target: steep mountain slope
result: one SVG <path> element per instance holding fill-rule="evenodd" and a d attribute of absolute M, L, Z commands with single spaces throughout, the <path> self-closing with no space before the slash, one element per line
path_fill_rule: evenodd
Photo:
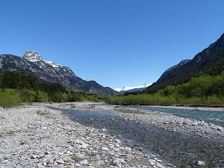
<path fill-rule="evenodd" d="M 40 81 L 47 83 L 59 83 L 72 90 L 77 91 L 92 93 L 96 94 L 100 96 L 107 96 L 112 95 L 116 93 L 113 89 L 106 87 L 101 86 L 101 85 L 94 81 L 86 81 L 75 75 L 75 73 L 68 67 L 57 64 L 53 62 L 44 60 L 37 52 L 31 51 L 26 51 L 23 57 L 20 57 L 13 55 L 6 54 L 0 55 L 0 69 L 14 71 L 21 71 L 29 74 L 33 74 L 37 76 L 38 77 Z"/>
<path fill-rule="evenodd" d="M 212 74 L 218 74 L 224 71 L 224 33 L 216 42 L 212 44 L 201 52 L 196 55 L 192 60 L 185 60 L 176 66 L 173 67 L 164 73 L 158 80 L 158 81 L 153 84 L 147 88 L 148 93 L 149 92 L 153 92 L 163 88 L 169 85 L 174 85 L 179 84 L 185 82 L 191 78 L 191 77 L 196 76 L 201 73 Z"/>
<path fill-rule="evenodd" d="M 170 73 L 176 69 L 180 68 L 181 67 L 190 61 L 189 59 L 185 59 L 187 60 L 183 60 L 177 64 L 167 69 L 161 76 L 159 80 L 162 80 L 168 78 Z"/>

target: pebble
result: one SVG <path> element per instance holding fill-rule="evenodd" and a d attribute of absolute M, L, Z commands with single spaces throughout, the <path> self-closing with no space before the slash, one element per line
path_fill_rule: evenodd
<path fill-rule="evenodd" d="M 197 126 L 197 123 L 192 123 L 192 126 Z"/>
<path fill-rule="evenodd" d="M 204 161 L 197 161 L 197 165 L 200 166 L 205 166 L 206 165 Z"/>
<path fill-rule="evenodd" d="M 64 160 L 60 159 L 56 160 L 56 163 L 60 164 L 64 164 L 65 163 Z"/>
<path fill-rule="evenodd" d="M 81 148 L 82 148 L 86 149 L 89 145 L 81 140 L 79 139 L 78 139 L 74 142 L 80 145 L 78 146 Z"/>
<path fill-rule="evenodd" d="M 83 160 L 80 162 L 79 163 L 83 165 L 87 165 L 88 164 L 88 160 Z"/>
<path fill-rule="evenodd" d="M 37 157 L 36 155 L 33 155 L 29 158 L 34 159 L 38 158 Z"/>
<path fill-rule="evenodd" d="M 122 159 L 117 158 L 113 161 L 113 165 L 118 166 L 122 166 L 120 165 L 127 163 Z"/>
<path fill-rule="evenodd" d="M 75 167 L 80 167 L 81 166 L 78 162 L 77 164 L 76 162 Z"/>
<path fill-rule="evenodd" d="M 105 151 L 109 151 L 109 148 L 105 147 L 102 147 L 102 150 Z"/>
<path fill-rule="evenodd" d="M 46 155 L 49 155 L 51 153 L 47 151 L 43 153 Z"/>
<path fill-rule="evenodd" d="M 218 127 L 217 129 L 218 131 L 222 131 L 223 128 L 222 127 Z"/>
<path fill-rule="evenodd" d="M 105 132 L 108 130 L 105 128 L 103 128 L 102 131 Z"/>
<path fill-rule="evenodd" d="M 68 155 L 72 155 L 74 154 L 70 151 L 67 151 L 66 154 Z"/>

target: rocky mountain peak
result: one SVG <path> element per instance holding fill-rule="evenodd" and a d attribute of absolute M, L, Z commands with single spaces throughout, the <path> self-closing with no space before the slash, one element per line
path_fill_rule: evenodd
<path fill-rule="evenodd" d="M 59 64 L 53 63 L 55 62 L 45 60 L 38 52 L 34 51 L 26 51 L 24 55 L 21 57 L 9 54 L 4 54 L 0 55 L 0 70 L 14 71 L 18 71 L 26 73 L 35 75 L 41 82 L 46 83 L 59 83 L 69 89 L 74 90 L 72 91 L 91 93 L 96 94 L 103 97 L 115 94 L 117 93 L 112 89 L 107 87 L 103 87 L 103 86 L 94 81 L 86 81 L 79 77 L 75 75 L 75 74 L 69 67 L 63 66 Z"/>
<path fill-rule="evenodd" d="M 34 51 L 26 51 L 22 57 L 22 58 L 35 63 L 38 64 L 41 62 L 43 63 L 43 62 L 53 67 L 53 68 L 57 69 L 61 67 L 62 67 L 62 66 L 51 61 L 48 61 L 43 58 L 38 52 Z M 69 69 L 67 67 L 63 67 L 65 68 Z"/>
<path fill-rule="evenodd" d="M 27 60 L 32 62 L 43 61 L 44 60 L 40 54 L 38 52 L 34 51 L 26 51 L 23 56 L 22 58 L 26 59 Z"/>

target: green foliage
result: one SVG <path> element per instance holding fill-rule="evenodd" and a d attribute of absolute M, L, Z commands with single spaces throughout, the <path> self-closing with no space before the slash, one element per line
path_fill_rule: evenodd
<path fill-rule="evenodd" d="M 90 101 L 97 102 L 105 100 L 103 98 L 99 98 L 97 95 L 93 94 L 81 93 L 80 91 L 79 93 L 75 92 L 71 92 L 69 101 L 73 102 L 76 101 Z"/>
<path fill-rule="evenodd" d="M 117 96 L 111 97 L 107 99 L 107 102 L 111 104 L 128 105 L 134 104 L 143 105 L 156 105 L 154 104 L 160 105 L 164 105 L 175 104 L 176 100 L 175 97 L 167 96 L 162 96 L 159 94 L 143 94 L 139 95 L 135 95 Z"/>
<path fill-rule="evenodd" d="M 154 105 L 224 105 L 224 73 L 217 75 L 205 75 L 201 74 L 200 76 L 192 78 L 192 79 L 185 83 L 180 85 L 174 86 L 168 86 L 164 89 L 161 90 L 156 93 L 152 94 L 146 94 L 148 93 L 142 94 L 133 95 L 117 96 L 111 97 L 107 99 L 107 102 L 113 104 L 131 104 Z"/>
<path fill-rule="evenodd" d="M 56 83 L 50 84 L 41 84 L 35 76 L 30 75 L 26 75 L 22 73 L 18 72 L 4 71 L 0 71 L 0 88 L 2 88 L 1 92 L 0 93 L 0 106 L 7 106 L 5 107 L 13 106 L 17 105 L 23 102 L 67 102 L 82 101 L 86 100 L 91 101 L 97 101 L 101 100 L 96 95 L 92 94 L 88 94 L 70 91 L 60 84 Z"/>
<path fill-rule="evenodd" d="M 0 106 L 5 107 L 11 107 L 16 106 L 22 103 L 21 96 L 20 98 L 20 94 L 17 90 L 13 89 L 0 89 Z"/>
<path fill-rule="evenodd" d="M 20 88 L 33 89 L 38 89 L 39 85 L 38 81 L 36 77 L 31 75 L 26 75 L 22 73 L 11 71 L 4 71 L 0 73 L 0 78 L 1 80 L 0 85 L 1 83 L 1 88 L 22 89 Z"/>
<path fill-rule="evenodd" d="M 38 90 L 37 92 L 36 90 L 35 100 L 33 101 L 38 102 L 48 102 L 48 98 L 49 100 L 47 93 L 43 91 Z"/>
<path fill-rule="evenodd" d="M 36 93 L 34 91 L 25 89 L 23 89 L 20 91 L 20 95 L 23 102 L 31 102 L 35 101 L 35 99 Z"/>
<path fill-rule="evenodd" d="M 13 72 L 5 72 L 1 74 L 1 87 L 4 88 L 11 88 L 16 89 L 14 88 L 19 88 L 19 87 L 21 84 L 21 80 L 20 75 L 17 74 L 19 73 Z"/>
<path fill-rule="evenodd" d="M 21 98 L 23 102 L 48 102 L 48 94 L 45 92 L 39 90 L 35 91 L 33 90 L 23 89 L 19 91 L 20 95 Z"/>

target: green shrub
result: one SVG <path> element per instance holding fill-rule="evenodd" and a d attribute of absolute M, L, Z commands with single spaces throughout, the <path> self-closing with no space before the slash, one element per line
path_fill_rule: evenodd
<path fill-rule="evenodd" d="M 1 97 L 0 103 L 1 101 L 3 106 L 5 103 L 10 104 L 10 100 L 13 105 L 14 103 L 14 99 L 19 101 L 22 102 L 61 102 L 82 101 L 86 100 L 93 101 L 98 101 L 103 99 L 99 99 L 96 95 L 76 92 L 66 89 L 65 87 L 58 83 L 47 84 L 41 83 L 38 80 L 34 75 L 27 75 L 23 73 L 14 71 L 6 71 L 0 70 L 0 88 L 5 88 L 4 92 L 2 91 L 1 95 L 0 99 Z M 8 95 L 11 94 L 13 95 Z M 4 98 L 5 95 L 5 100 Z"/>
<path fill-rule="evenodd" d="M 35 97 L 35 102 L 48 102 L 48 96 L 46 92 L 41 91 L 37 91 Z"/>
<path fill-rule="evenodd" d="M 23 89 L 20 91 L 20 95 L 23 102 L 34 102 L 36 98 L 36 92 L 31 90 Z"/>
<path fill-rule="evenodd" d="M 222 73 L 223 74 L 213 76 L 207 75 L 203 75 L 203 74 L 197 77 L 192 78 L 191 80 L 183 84 L 175 86 L 168 86 L 165 88 L 153 94 L 146 94 L 148 93 L 143 94 L 127 95 L 110 97 L 107 101 L 108 103 L 113 104 L 122 104 L 126 105 L 131 104 L 156 105 L 223 105 L 224 103 L 224 74 Z"/>
<path fill-rule="evenodd" d="M 20 95 L 18 91 L 13 89 L 1 89 L 0 92 L 0 106 L 5 107 L 11 107 L 16 106 L 21 104 L 22 102 Z"/>
<path fill-rule="evenodd" d="M 207 99 L 207 104 L 218 105 L 223 105 L 224 103 L 224 97 L 219 97 L 215 95 L 211 96 L 210 95 Z"/>

